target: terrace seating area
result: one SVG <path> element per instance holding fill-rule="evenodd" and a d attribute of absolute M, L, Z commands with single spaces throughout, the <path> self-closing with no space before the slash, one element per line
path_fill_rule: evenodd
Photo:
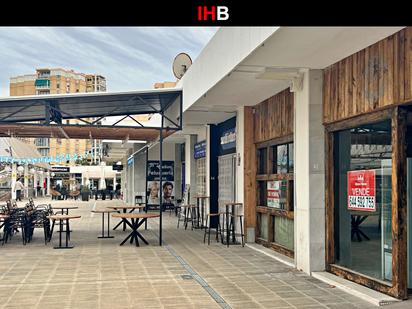
<path fill-rule="evenodd" d="M 117 211 L 110 211 L 110 237 L 97 238 L 102 235 L 107 235 L 107 212 L 102 214 L 99 210 L 126 205 L 120 200 L 90 201 L 56 200 L 47 199 L 34 201 L 33 208 L 28 201 L 11 203 L 11 212 L 19 213 L 30 212 L 38 224 L 26 229 L 26 246 L 22 241 L 20 221 L 16 221 L 14 232 L 4 245 L 0 244 L 0 302 L 4 308 L 176 308 L 220 308 L 224 305 L 233 308 L 273 308 L 274 305 L 287 308 L 303 308 L 308 306 L 326 308 L 372 308 L 368 303 L 319 281 L 250 248 L 237 245 L 224 246 L 211 238 L 210 245 L 203 244 L 205 230 L 177 228 L 177 216 L 163 212 L 163 247 L 158 246 L 159 222 L 157 218 L 147 219 L 147 230 L 143 224 L 137 229 L 140 222 L 132 223 L 133 218 L 127 219 L 139 234 L 135 233 L 127 224 L 126 232 L 121 228 L 113 229 L 120 219 L 113 216 Z M 50 208 L 55 215 L 67 214 L 81 218 L 70 221 L 70 244 L 75 246 L 70 250 L 54 250 L 52 246 L 58 246 L 62 234 L 62 247 L 65 247 L 65 233 L 59 233 L 59 221 L 55 225 L 52 239 L 45 244 L 41 216 L 34 216 Z M 4 217 L 9 208 L 4 204 L 0 218 L 0 239 L 4 233 Z M 127 240 L 122 247 L 120 243 L 131 233 L 132 245 Z M 209 290 L 219 296 L 220 304 L 210 295 Z M 135 208 L 136 215 L 144 211 L 139 208 Z M 140 242 L 140 247 L 134 246 L 137 238 Z M 192 224 L 198 224 L 195 216 Z M 141 235 L 149 244 L 142 242 Z"/>
<path fill-rule="evenodd" d="M 0 205 L 0 212 L 3 230 L 3 234 L 1 239 L 3 245 L 8 242 L 14 237 L 15 238 L 20 237 L 24 246 L 32 241 L 34 232 L 36 228 L 40 228 L 43 230 L 44 240 L 45 244 L 50 238 L 51 232 L 50 223 L 47 217 L 54 212 L 49 204 L 41 204 L 35 205 L 32 198 L 23 206 L 17 206 L 16 202 L 7 201 L 5 205 Z"/>

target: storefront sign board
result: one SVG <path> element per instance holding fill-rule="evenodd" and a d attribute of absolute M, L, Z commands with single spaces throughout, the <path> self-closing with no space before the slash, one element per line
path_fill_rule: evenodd
<path fill-rule="evenodd" d="M 374 212 L 376 211 L 376 205 L 375 174 L 375 170 L 359 170 L 355 171 L 347 171 L 348 185 L 348 209 L 351 210 L 367 211 Z"/>
<path fill-rule="evenodd" d="M 171 197 L 174 196 L 174 161 L 162 161 L 162 188 L 160 188 L 160 165 L 159 161 L 147 161 L 147 178 L 148 198 L 148 205 L 159 205 L 159 192 L 162 191 L 163 193 L 163 203 L 172 203 Z"/>
<path fill-rule="evenodd" d="M 267 184 L 267 206 L 269 207 L 280 208 L 280 181 L 268 181 Z"/>
<path fill-rule="evenodd" d="M 198 159 L 201 158 L 206 157 L 206 141 L 202 141 L 197 143 L 194 145 L 194 159 Z"/>

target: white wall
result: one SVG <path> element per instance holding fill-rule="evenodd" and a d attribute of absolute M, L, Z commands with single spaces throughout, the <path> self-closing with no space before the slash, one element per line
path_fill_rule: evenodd
<path fill-rule="evenodd" d="M 237 112 L 236 125 L 236 151 L 238 158 L 236 170 L 237 176 L 236 193 L 236 197 L 237 201 L 243 203 L 244 201 L 244 157 L 243 159 L 245 141 L 244 140 L 244 129 L 245 125 L 244 120 L 244 107 L 239 107 Z"/>
<path fill-rule="evenodd" d="M 175 143 L 168 142 L 164 142 L 162 151 L 163 153 L 163 160 L 169 160 L 174 161 L 175 159 Z M 159 160 L 160 156 L 160 145 L 158 144 L 149 149 L 149 160 Z"/>
<path fill-rule="evenodd" d="M 309 274 L 314 271 L 324 270 L 325 266 L 325 202 L 324 139 L 324 128 L 322 122 L 322 71 L 304 69 L 303 90 L 295 92 L 295 127 L 294 132 L 295 194 L 295 262 L 297 268 Z"/>
<path fill-rule="evenodd" d="M 190 184 L 190 201 L 186 202 L 191 203 L 194 201 L 193 196 L 195 195 L 196 189 L 196 162 L 194 158 L 194 144 L 198 141 L 197 136 L 193 134 L 194 135 L 186 135 L 185 150 L 185 174 L 186 184 Z"/>
<path fill-rule="evenodd" d="M 253 51 L 257 48 L 279 28 L 277 27 L 228 27 L 219 29 L 180 81 L 177 86 L 184 88 L 183 97 L 183 112 L 187 109 L 232 70 Z"/>

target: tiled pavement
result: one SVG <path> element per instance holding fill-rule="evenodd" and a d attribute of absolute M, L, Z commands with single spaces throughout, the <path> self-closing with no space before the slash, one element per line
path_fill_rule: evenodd
<path fill-rule="evenodd" d="M 127 234 L 121 231 L 113 231 L 114 239 L 96 239 L 101 231 L 101 214 L 90 214 L 90 209 L 121 203 L 117 201 L 79 202 L 71 201 L 53 201 L 52 205 L 65 203 L 77 205 L 79 209 L 71 211 L 72 214 L 80 214 L 83 218 L 73 221 L 71 225 L 73 232 L 71 236 L 75 248 L 70 250 L 53 250 L 52 244 L 44 245 L 41 231 L 36 231 L 34 242 L 23 246 L 18 237 L 13 238 L 12 242 L 0 247 L 0 308 L 210 308 L 343 308 L 370 308 L 375 307 L 368 303 L 284 265 L 269 257 L 246 247 L 236 246 L 227 247 L 213 241 L 210 246 L 203 244 L 203 233 L 198 230 L 176 229 L 176 217 L 165 213 L 163 235 L 165 246 L 158 247 L 158 219 L 152 220 L 147 231 L 142 232 L 150 244 L 136 247 L 127 243 L 123 246 L 118 246 Z M 117 220 L 111 220 L 112 227 Z M 181 277 L 188 274 L 187 279 Z M 52 241 L 57 244 L 57 238 Z"/>

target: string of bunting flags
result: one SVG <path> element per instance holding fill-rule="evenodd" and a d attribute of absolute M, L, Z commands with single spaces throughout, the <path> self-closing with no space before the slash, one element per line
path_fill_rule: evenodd
<path fill-rule="evenodd" d="M 84 154 L 64 154 L 53 156 L 40 157 L 24 158 L 14 158 L 10 156 L 0 156 L 0 162 L 9 163 L 26 164 L 47 163 L 55 162 L 72 161 L 81 160 L 91 155 L 88 152 Z"/>

